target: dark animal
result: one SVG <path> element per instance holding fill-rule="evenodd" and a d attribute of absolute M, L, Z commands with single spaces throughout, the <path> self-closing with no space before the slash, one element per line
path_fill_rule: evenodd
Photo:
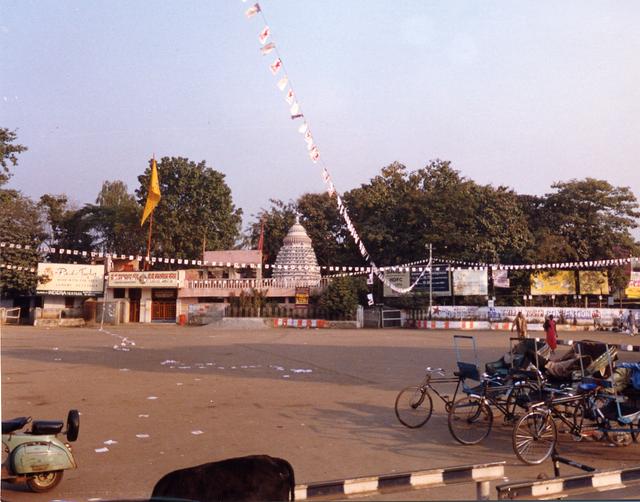
<path fill-rule="evenodd" d="M 243 457 L 233 458 L 169 472 L 157 482 L 152 493 L 151 500 L 175 499 L 204 502 L 215 501 L 287 501 L 295 499 L 295 483 L 293 467 L 286 460 L 265 455 L 255 455 Z"/>

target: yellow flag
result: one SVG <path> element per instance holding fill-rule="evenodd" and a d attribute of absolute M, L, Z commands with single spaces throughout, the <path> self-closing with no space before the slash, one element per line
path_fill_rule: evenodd
<path fill-rule="evenodd" d="M 143 225 L 145 221 L 151 214 L 159 203 L 161 196 L 157 168 L 155 159 L 152 160 L 151 175 L 147 198 L 142 217 L 141 226 Z"/>

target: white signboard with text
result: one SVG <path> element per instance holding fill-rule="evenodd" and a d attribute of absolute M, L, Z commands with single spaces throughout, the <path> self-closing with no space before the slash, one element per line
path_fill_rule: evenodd
<path fill-rule="evenodd" d="M 103 294 L 104 284 L 104 265 L 98 265 L 70 264 L 48 263 L 38 263 L 37 271 L 38 279 L 36 290 L 37 294 L 55 295 L 64 296 L 97 296 Z"/>
<path fill-rule="evenodd" d="M 180 271 L 140 271 L 138 272 L 110 272 L 108 278 L 108 286 L 111 288 L 176 288 L 180 287 L 181 277 Z"/>

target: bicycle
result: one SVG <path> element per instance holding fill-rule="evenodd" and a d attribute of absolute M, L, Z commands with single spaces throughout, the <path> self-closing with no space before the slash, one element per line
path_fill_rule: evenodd
<path fill-rule="evenodd" d="M 401 390 L 396 397 L 394 408 L 395 414 L 401 424 L 409 428 L 418 428 L 426 424 L 429 420 L 432 414 L 433 408 L 433 400 L 430 394 L 430 389 L 444 403 L 446 412 L 448 412 L 458 392 L 462 379 L 459 377 L 445 377 L 445 371 L 441 368 L 437 368 L 425 367 L 425 377 L 419 386 L 409 386 Z M 457 383 L 453 396 L 450 401 L 448 395 L 439 392 L 436 388 L 432 386 L 432 383 L 443 384 Z M 434 378 L 433 373 L 440 375 L 440 378 Z"/>
<path fill-rule="evenodd" d="M 539 386 L 532 384 L 532 374 L 519 370 L 511 370 L 507 381 L 497 377 L 490 377 L 485 374 L 480 384 L 474 388 L 462 388 L 467 395 L 454 402 L 449 409 L 447 423 L 450 432 L 454 439 L 463 445 L 471 445 L 479 443 L 488 436 L 491 431 L 494 421 L 492 408 L 496 409 L 503 414 L 505 424 L 513 423 L 519 417 L 518 410 L 526 410 L 529 403 L 540 394 Z"/>

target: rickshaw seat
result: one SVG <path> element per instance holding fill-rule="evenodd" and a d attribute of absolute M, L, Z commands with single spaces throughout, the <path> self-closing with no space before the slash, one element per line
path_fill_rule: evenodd
<path fill-rule="evenodd" d="M 458 361 L 457 363 L 459 371 L 454 372 L 454 375 L 461 378 L 466 378 L 474 380 L 480 381 L 480 376 L 478 368 L 474 364 L 470 363 L 462 362 Z"/>

